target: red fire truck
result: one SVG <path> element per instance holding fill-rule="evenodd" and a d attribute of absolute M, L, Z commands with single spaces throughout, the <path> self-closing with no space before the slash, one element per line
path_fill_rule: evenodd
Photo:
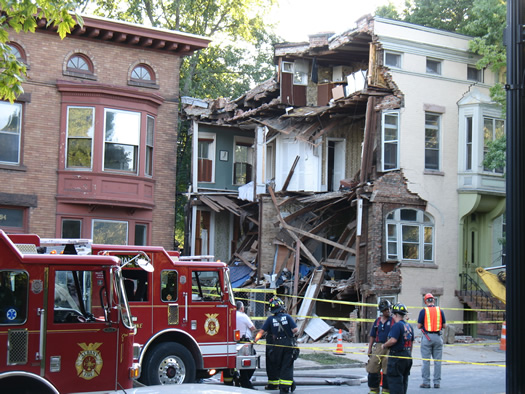
<path fill-rule="evenodd" d="M 237 345 L 238 333 L 236 329 L 236 309 L 227 266 L 222 262 L 188 261 L 178 261 L 179 252 L 167 251 L 163 247 L 141 246 L 121 246 L 92 244 L 92 254 L 99 254 L 116 256 L 124 263 L 133 260 L 139 255 L 150 261 L 154 268 L 154 272 L 146 272 L 133 264 L 129 264 L 123 269 L 124 283 L 133 318 L 138 329 L 135 338 L 135 343 L 140 345 L 141 382 L 147 385 L 188 383 L 200 378 L 207 378 L 219 371 L 231 372 L 235 369 L 255 369 L 259 364 L 259 358 L 250 352 L 250 344 Z"/>
<path fill-rule="evenodd" d="M 109 256 L 89 256 L 62 254 L 39 254 L 40 238 L 35 235 L 7 235 L 0 229 L 0 391 L 6 393 L 59 393 L 97 391 L 109 391 L 132 388 L 133 378 L 139 375 L 139 365 L 133 362 L 133 342 L 136 329 L 132 320 L 123 284 L 121 263 L 117 258 Z"/>

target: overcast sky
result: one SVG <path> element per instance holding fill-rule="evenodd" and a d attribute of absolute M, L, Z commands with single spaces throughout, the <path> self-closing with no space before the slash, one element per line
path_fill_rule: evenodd
<path fill-rule="evenodd" d="M 270 21 L 277 22 L 276 32 L 288 42 L 293 42 L 308 41 L 308 34 L 313 34 L 321 32 L 328 32 L 341 33 L 355 27 L 355 21 L 365 14 L 373 14 L 375 10 L 378 6 L 388 4 L 389 0 L 278 0 L 279 5 L 270 17 Z M 395 5 L 404 4 L 404 0 L 391 0 Z"/>

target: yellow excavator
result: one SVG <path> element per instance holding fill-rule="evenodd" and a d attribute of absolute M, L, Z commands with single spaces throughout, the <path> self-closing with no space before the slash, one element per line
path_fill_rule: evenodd
<path fill-rule="evenodd" d="M 476 268 L 476 272 L 481 278 L 492 294 L 495 297 L 501 301 L 506 305 L 506 287 L 505 283 L 506 277 L 506 266 L 499 266 L 485 269 L 481 267 Z M 497 270 L 500 271 L 496 274 L 488 272 L 490 270 Z"/>

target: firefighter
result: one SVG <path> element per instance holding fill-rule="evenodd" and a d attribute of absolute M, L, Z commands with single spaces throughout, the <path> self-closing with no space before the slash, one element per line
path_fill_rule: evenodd
<path fill-rule="evenodd" d="M 252 334 L 256 329 L 249 316 L 244 312 L 245 310 L 244 305 L 242 301 L 236 301 L 236 318 L 237 328 L 240 332 L 241 336 L 241 342 L 251 342 Z M 252 377 L 256 369 L 244 369 L 239 371 L 239 382 L 241 387 L 253 389 L 254 387 L 251 381 L 251 377 Z M 253 344 L 249 344 L 253 353 L 251 354 L 255 354 L 255 350 L 253 348 Z"/>
<path fill-rule="evenodd" d="M 369 359 L 366 368 L 368 375 L 368 385 L 371 393 L 379 393 L 381 378 L 380 373 L 382 370 L 383 376 L 382 392 L 385 394 L 389 393 L 388 387 L 388 381 L 386 377 L 388 358 L 379 356 L 384 355 L 388 355 L 388 349 L 382 349 L 381 345 L 388 341 L 388 335 L 393 324 L 393 320 L 390 314 L 391 303 L 387 300 L 382 300 L 378 305 L 378 309 L 382 314 L 376 319 L 371 328 L 368 351 Z"/>
<path fill-rule="evenodd" d="M 388 341 L 382 345 L 382 349 L 389 349 L 389 353 L 387 369 L 387 377 L 389 388 L 391 394 L 406 394 L 408 386 L 408 381 L 412 364 L 412 349 L 414 337 L 414 332 L 410 324 L 404 321 L 404 317 L 408 312 L 404 304 L 398 303 L 393 306 L 392 311 L 395 323 L 390 330 L 388 337 Z"/>
<path fill-rule="evenodd" d="M 293 350 L 292 346 L 294 334 L 298 331 L 297 326 L 292 317 L 284 312 L 284 302 L 276 296 L 269 301 L 270 310 L 273 316 L 268 317 L 255 339 L 255 343 L 267 332 L 267 347 L 266 366 L 268 378 L 268 385 L 265 389 L 275 389 L 279 388 L 281 394 L 295 391 L 295 385 L 293 381 Z M 268 346 L 268 339 L 272 345 Z"/>
<path fill-rule="evenodd" d="M 441 374 L 441 363 L 443 347 L 443 341 L 441 335 L 441 329 L 446 327 L 446 323 L 445 316 L 442 310 L 434 304 L 434 297 L 431 293 L 427 293 L 424 297 L 426 307 L 421 310 L 418 319 L 418 328 L 422 330 L 421 351 L 421 355 L 423 359 L 422 368 L 422 373 L 423 383 L 419 386 L 422 388 L 430 388 L 430 358 L 434 359 L 434 374 L 433 378 L 434 388 L 440 388 Z"/>

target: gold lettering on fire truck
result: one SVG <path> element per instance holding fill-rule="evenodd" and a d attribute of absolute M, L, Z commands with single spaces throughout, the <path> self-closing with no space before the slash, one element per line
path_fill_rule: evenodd
<path fill-rule="evenodd" d="M 216 335 L 219 331 L 220 325 L 218 320 L 217 317 L 219 314 L 206 314 L 207 318 L 204 325 L 206 334 L 212 336 Z"/>
<path fill-rule="evenodd" d="M 75 365 L 77 371 L 77 375 L 82 378 L 86 380 L 90 380 L 100 375 L 101 370 L 103 365 L 103 362 L 100 351 L 96 350 L 103 344 L 101 343 L 91 343 L 87 346 L 86 343 L 78 343 L 82 350 L 79 353 Z"/>

